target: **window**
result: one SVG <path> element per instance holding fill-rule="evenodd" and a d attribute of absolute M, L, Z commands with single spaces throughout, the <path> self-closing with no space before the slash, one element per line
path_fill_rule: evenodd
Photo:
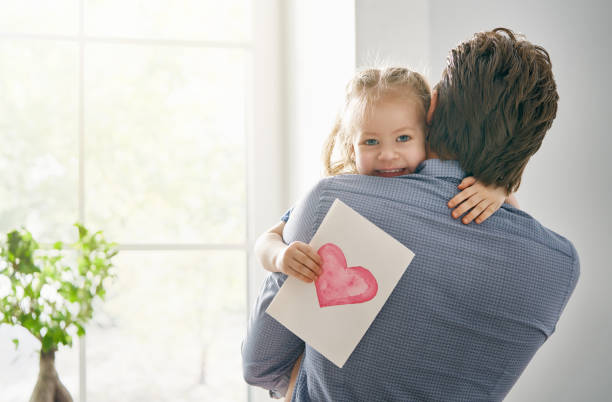
<path fill-rule="evenodd" d="M 72 223 L 80 219 L 90 228 L 102 229 L 108 239 L 119 243 L 120 252 L 116 260 L 118 277 L 87 329 L 87 338 L 56 354 L 57 371 L 75 400 L 91 402 L 106 401 L 247 400 L 247 388 L 241 377 L 239 346 L 246 326 L 248 249 L 251 242 L 247 189 L 255 186 L 249 173 L 252 115 L 251 111 L 253 52 L 251 0 L 206 1 L 200 0 L 129 2 L 116 0 L 12 0 L 4 2 L 0 20 L 0 161 L 4 179 L 0 182 L 0 230 L 5 231 L 25 224 L 41 242 L 72 239 Z M 18 328 L 0 327 L 0 385 L 4 401 L 26 401 L 33 389 L 38 369 L 37 340 Z M 11 337 L 19 336 L 20 348 L 14 352 Z M 273 201 L 275 215 L 279 213 L 278 202 Z"/>

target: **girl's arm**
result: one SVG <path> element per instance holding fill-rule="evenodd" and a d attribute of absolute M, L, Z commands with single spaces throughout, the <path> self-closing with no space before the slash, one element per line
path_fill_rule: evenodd
<path fill-rule="evenodd" d="M 487 186 L 479 182 L 473 177 L 467 177 L 459 184 L 458 189 L 463 190 L 448 202 L 448 207 L 454 209 L 451 215 L 456 219 L 465 214 L 462 219 L 462 223 L 467 224 L 475 220 L 476 223 L 482 223 L 495 212 L 499 209 L 505 201 L 516 208 L 520 208 L 518 202 L 513 194 L 507 195 L 504 188 L 493 186 Z"/>
<path fill-rule="evenodd" d="M 285 223 L 282 221 L 258 237 L 254 248 L 255 254 L 263 268 L 271 272 L 280 272 L 290 276 L 293 276 L 305 282 L 311 282 L 316 279 L 321 272 L 319 255 L 307 244 L 302 242 L 296 241 L 288 245 L 283 242 L 282 234 Z"/>
<path fill-rule="evenodd" d="M 289 386 L 287 392 L 285 396 L 285 402 L 290 402 L 292 398 L 293 392 L 294 391 L 298 373 L 303 359 L 304 353 L 302 353 L 295 363 L 292 370 L 291 375 L 289 382 Z"/>

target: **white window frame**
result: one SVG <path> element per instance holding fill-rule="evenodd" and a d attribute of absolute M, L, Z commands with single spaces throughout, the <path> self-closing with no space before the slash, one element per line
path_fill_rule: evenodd
<path fill-rule="evenodd" d="M 253 64 L 250 95 L 252 95 L 247 116 L 252 131 L 248 137 L 247 147 L 248 151 L 247 230 L 247 303 L 246 310 L 248 315 L 265 277 L 265 272 L 256 261 L 252 251 L 254 243 L 259 235 L 280 220 L 280 215 L 287 206 L 286 193 L 287 174 L 283 168 L 286 164 L 287 137 L 283 131 L 286 108 L 283 100 L 285 76 L 282 57 L 283 15 L 283 0 L 254 0 L 253 9 Z M 249 387 L 247 399 L 251 402 L 269 401 L 268 392 L 255 387 Z"/>

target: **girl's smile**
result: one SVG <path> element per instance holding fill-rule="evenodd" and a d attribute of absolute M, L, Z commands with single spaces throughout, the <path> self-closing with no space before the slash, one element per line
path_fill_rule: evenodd
<path fill-rule="evenodd" d="M 400 168 L 398 169 L 393 169 L 383 170 L 381 169 L 375 170 L 375 175 L 383 177 L 394 177 L 408 174 L 410 173 L 407 168 Z"/>

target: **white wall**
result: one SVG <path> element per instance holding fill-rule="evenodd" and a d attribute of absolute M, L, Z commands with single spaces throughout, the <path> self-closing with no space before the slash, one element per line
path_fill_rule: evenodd
<path fill-rule="evenodd" d="M 609 291 L 612 281 L 612 266 L 606 253 L 612 244 L 612 172 L 612 163 L 607 155 L 612 149 L 607 120 L 612 84 L 608 72 L 612 63 L 612 31 L 609 20 L 612 15 L 612 4 L 606 1 L 589 1 L 521 0 L 512 2 L 433 0 L 428 2 L 424 11 L 423 0 L 356 0 L 357 59 L 360 65 L 366 63 L 360 56 L 380 52 L 382 58 L 404 61 L 419 69 L 423 63 L 416 49 L 428 55 L 429 75 L 432 85 L 440 76 L 448 50 L 475 32 L 505 26 L 526 34 L 528 40 L 543 45 L 550 53 L 560 96 L 558 115 L 541 148 L 527 167 L 518 197 L 523 209 L 574 243 L 581 258 L 581 280 L 557 327 L 557 331 L 541 349 L 509 395 L 506 401 L 596 401 L 612 399 L 610 376 L 612 372 L 612 298 Z M 415 30 L 426 34 L 410 34 Z"/>
<path fill-rule="evenodd" d="M 430 62 L 429 13 L 430 9 L 428 0 L 414 0 L 410 1 L 402 0 L 359 0 L 355 2 L 356 16 L 356 62 L 358 67 L 389 65 L 406 65 L 428 76 L 430 69 Z"/>
<path fill-rule="evenodd" d="M 323 141 L 331 130 L 337 112 L 341 106 L 345 84 L 352 76 L 355 66 L 355 13 L 353 0 L 336 0 L 332 1 L 320 0 L 286 0 L 285 5 L 284 19 L 285 35 L 285 96 L 287 101 L 284 112 L 285 118 L 284 127 L 287 138 L 286 177 L 288 189 L 285 204 L 289 206 L 299 199 L 321 176 L 322 163 L 320 158 Z"/>
<path fill-rule="evenodd" d="M 283 158 L 279 157 L 285 152 L 282 122 L 278 115 L 282 107 L 284 86 L 281 78 L 283 66 L 281 42 L 282 0 L 258 0 L 259 7 L 253 7 L 253 72 L 249 83 L 255 98 L 251 99 L 248 106 L 248 115 L 253 131 L 249 136 L 248 172 L 249 176 L 248 201 L 248 242 L 249 248 L 248 260 L 247 303 L 248 309 L 252 306 L 259 292 L 265 273 L 256 261 L 252 251 L 257 236 L 277 222 L 279 212 L 284 208 L 283 199 L 286 192 L 284 177 L 277 173 L 283 171 Z M 270 400 L 266 391 L 255 387 L 249 387 L 249 401 L 261 402 Z"/>
<path fill-rule="evenodd" d="M 282 33 L 280 24 L 282 8 L 279 0 L 259 0 L 260 7 L 253 7 L 253 73 L 249 80 L 254 98 L 250 100 L 248 107 L 248 118 L 253 131 L 248 137 L 249 141 L 248 169 L 249 181 L 248 195 L 249 219 L 248 232 L 249 250 L 253 250 L 253 244 L 258 235 L 278 221 L 278 213 L 284 207 L 282 200 L 286 190 L 282 176 L 277 173 L 283 170 L 283 159 L 278 156 L 284 153 L 282 121 L 279 117 L 279 111 L 282 107 L 283 83 L 279 79 L 282 75 L 282 51 L 279 39 Z M 255 266 L 255 261 L 250 254 L 251 276 L 256 277 L 249 281 L 249 306 L 257 294 L 259 284 L 264 276 L 263 270 Z"/>

